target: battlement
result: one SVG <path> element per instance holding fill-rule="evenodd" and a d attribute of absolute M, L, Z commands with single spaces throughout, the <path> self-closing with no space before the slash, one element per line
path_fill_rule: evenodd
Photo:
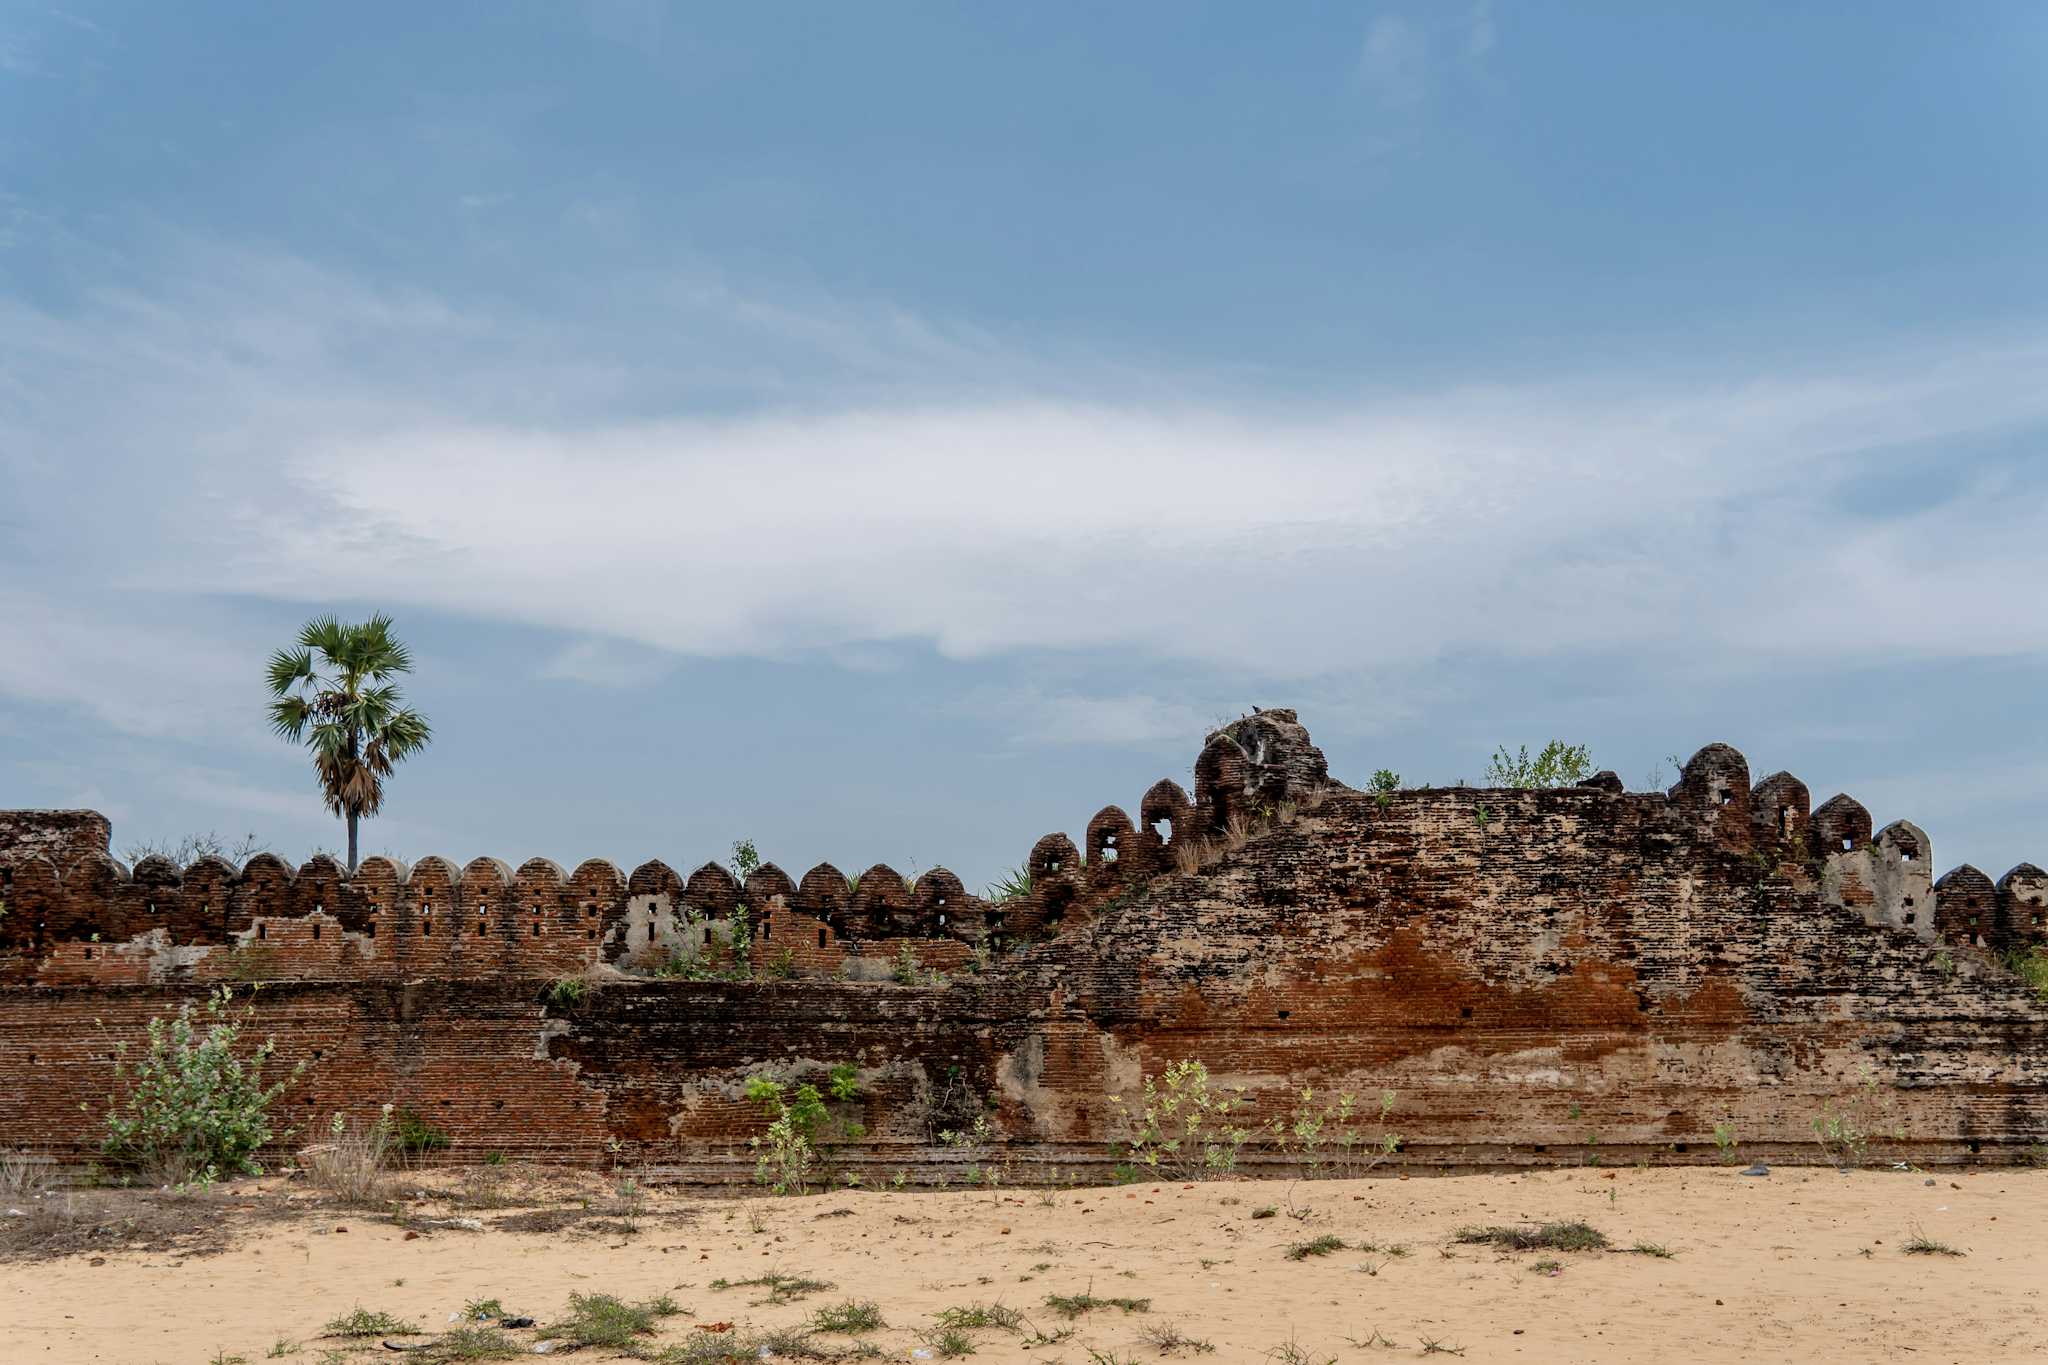
<path fill-rule="evenodd" d="M 1343 790 L 1291 710 L 1261 711 L 1209 736 L 1195 762 L 1195 797 L 1165 778 L 1142 794 L 1136 821 L 1114 804 L 1088 819 L 1081 846 L 1057 831 L 1035 841 L 1025 859 L 1030 891 L 1005 901 L 974 896 L 943 866 L 910 880 L 881 863 L 851 878 L 824 862 L 795 879 L 770 862 L 739 883 L 724 865 L 707 861 L 685 877 L 657 859 L 624 873 L 607 859 L 587 859 L 570 872 L 548 859 L 402 862 L 371 856 L 351 876 L 324 854 L 296 868 L 265 852 L 239 866 L 209 856 L 182 868 L 154 856 L 127 868 L 109 854 L 110 822 L 94 811 L 0 811 L 0 981 L 399 979 L 421 976 L 563 976 L 603 963 L 650 975 L 678 954 L 729 952 L 736 938 L 752 966 L 800 976 L 843 976 L 851 959 L 891 958 L 907 945 L 922 964 L 937 968 L 1086 925 L 1095 910 L 1169 873 L 1197 870 L 1224 847 Z M 1582 801 L 1591 819 L 1688 823 L 1725 851 L 1757 858 L 1871 925 L 1907 930 L 1922 939 L 2001 950 L 2048 942 L 2048 874 L 2023 861 L 1996 882 L 1966 865 L 1935 880 L 1928 834 L 1904 819 L 1875 832 L 1865 807 L 1840 793 L 1813 811 L 1805 783 L 1781 771 L 1752 786 L 1743 754 L 1718 742 L 1698 750 L 1667 793 L 1627 794 L 1610 772 L 1558 799 Z M 1418 789 L 1405 800 L 1443 798 L 1446 789 Z"/>
<path fill-rule="evenodd" d="M 1261 711 L 1208 736 L 1194 763 L 1194 793 L 1162 778 L 1129 810 L 1114 804 L 1028 848 L 1029 890 L 1005 900 L 973 895 L 944 867 L 911 879 L 880 863 L 852 877 L 825 862 L 796 877 L 771 862 L 741 880 L 716 861 L 684 874 L 656 859 L 623 873 L 614 863 L 369 858 L 350 876 L 331 859 L 119 863 L 108 853 L 108 822 L 91 812 L 0 813 L 0 1143 L 78 1155 L 77 1111 L 105 1095 L 113 1041 L 138 1038 L 149 1018 L 221 983 L 260 983 L 264 1026 L 307 1071 L 288 1101 L 310 1115 L 411 1103 L 455 1135 L 457 1154 L 494 1150 L 585 1160 L 624 1156 L 704 1176 L 754 1122 L 744 1083 L 763 1068 L 792 1077 L 853 1063 L 867 1092 L 865 1161 L 932 1153 L 934 1107 L 969 1096 L 996 1117 L 1000 1139 L 1064 1163 L 1102 1159 L 1116 1119 L 1104 1099 L 1185 1056 L 1246 1087 L 1256 1126 L 1285 1116 L 1300 1090 L 1400 1091 L 1416 1109 L 1414 1147 L 1460 1163 L 1549 1161 L 1584 1145 L 1683 1158 L 1725 1118 L 1769 1152 L 1810 1142 L 1813 1108 L 1879 1076 L 1913 1160 L 1969 1159 L 2048 1143 L 2048 1010 L 2001 954 L 2048 942 L 2048 874 L 2024 862 L 1996 880 L 1967 865 L 1936 878 L 1929 834 L 1902 818 L 1881 827 L 1847 794 L 1813 806 L 1806 783 L 1783 771 L 1752 784 L 1746 758 L 1724 743 L 1700 748 L 1668 791 L 1631 793 L 1609 772 L 1571 788 L 1360 791 L 1337 782 L 1292 711 Z"/>

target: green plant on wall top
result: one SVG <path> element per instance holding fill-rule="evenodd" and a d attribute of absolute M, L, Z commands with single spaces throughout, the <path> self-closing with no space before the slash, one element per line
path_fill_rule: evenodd
<path fill-rule="evenodd" d="M 1574 784 L 1591 775 L 1593 767 L 1586 745 L 1566 745 L 1563 741 L 1551 740 L 1532 758 L 1525 744 L 1512 754 L 1504 745 L 1499 747 L 1488 765 L 1487 780 L 1489 786 L 1503 788 L 1548 788 Z"/>
<path fill-rule="evenodd" d="M 425 716 L 402 704 L 402 694 L 393 679 L 412 670 L 411 654 L 392 632 L 391 618 L 379 614 L 360 624 L 345 624 L 330 616 L 313 619 L 303 628 L 294 647 L 277 650 L 268 664 L 267 679 L 273 698 L 268 710 L 272 726 L 282 738 L 308 744 L 326 807 L 346 822 L 348 869 L 352 874 L 358 865 L 358 823 L 381 811 L 385 783 L 397 765 L 426 747 L 432 734 Z"/>

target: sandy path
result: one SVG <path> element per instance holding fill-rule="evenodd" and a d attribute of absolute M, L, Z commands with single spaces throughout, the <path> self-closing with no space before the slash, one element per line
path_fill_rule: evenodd
<path fill-rule="evenodd" d="M 443 1232 L 409 1241 L 400 1227 L 357 1214 L 328 1213 L 252 1227 L 227 1254 L 183 1259 L 129 1252 L 0 1266 L 5 1361 L 201 1365 L 222 1352 L 260 1362 L 280 1339 L 305 1343 L 293 1360 L 313 1362 L 341 1343 L 316 1340 L 322 1322 L 359 1304 L 440 1327 L 467 1298 L 493 1297 L 545 1320 L 576 1290 L 637 1298 L 668 1292 L 697 1316 L 669 1319 L 663 1340 L 681 1339 L 699 1322 L 786 1323 L 847 1297 L 876 1299 L 892 1328 L 873 1337 L 893 1359 L 906 1359 L 934 1312 L 948 1305 L 1001 1300 L 1048 1330 L 1064 1324 L 1041 1303 L 1047 1292 L 1150 1297 L 1149 1315 L 1102 1311 L 1080 1319 L 1070 1341 L 1028 1348 L 1003 1331 L 976 1332 L 977 1362 L 1088 1361 L 1090 1348 L 1158 1360 L 1138 1335 L 1146 1321 L 1171 1320 L 1216 1345 L 1210 1361 L 1256 1361 L 1292 1337 L 1317 1363 L 1416 1357 L 1426 1337 L 1464 1348 L 1465 1361 L 2048 1360 L 2048 1172 L 1919 1173 L 1782 1170 L 1763 1180 L 1715 1169 L 1580 1171 L 1346 1182 L 1165 1184 L 1059 1193 L 1050 1208 L 1034 1193 L 844 1193 L 804 1199 L 719 1201 L 656 1196 L 656 1215 L 694 1214 L 691 1222 L 649 1221 L 635 1237 Z M 1549 1255 L 1444 1245 L 1460 1224 L 1583 1218 L 1620 1244 L 1660 1242 L 1677 1255 L 1565 1254 L 1556 1275 L 1530 1269 Z M 750 1306 L 761 1291 L 709 1289 L 710 1280 L 754 1277 L 771 1268 L 831 1280 L 837 1288 L 790 1306 Z M 1286 1246 L 1322 1234 L 1409 1248 L 1405 1257 L 1351 1250 L 1291 1263 Z M 1904 1255 L 1899 1245 L 1915 1230 L 1969 1252 L 1963 1257 Z M 1309 1219 L 1249 1215 L 1289 1201 Z M 1397 1346 L 1358 1346 L 1376 1330 Z"/>

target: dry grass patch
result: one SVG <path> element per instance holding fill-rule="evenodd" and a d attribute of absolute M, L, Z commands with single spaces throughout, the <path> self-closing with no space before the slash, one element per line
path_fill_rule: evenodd
<path fill-rule="evenodd" d="M 1469 1226 L 1458 1229 L 1453 1240 L 1462 1244 L 1488 1244 L 1510 1251 L 1545 1250 L 1568 1251 L 1594 1251 L 1608 1249 L 1609 1241 L 1605 1235 L 1584 1222 L 1574 1221 L 1506 1226 Z"/>

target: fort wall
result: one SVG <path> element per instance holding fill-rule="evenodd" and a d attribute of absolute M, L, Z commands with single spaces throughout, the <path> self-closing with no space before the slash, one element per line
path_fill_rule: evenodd
<path fill-rule="evenodd" d="M 975 1158 L 937 1140 L 983 1114 L 1014 1157 L 1071 1170 L 1106 1161 L 1120 1122 L 1110 1101 L 1182 1057 L 1203 1060 L 1217 1085 L 1240 1087 L 1253 1132 L 1288 1115 L 1302 1092 L 1394 1093 L 1402 1161 L 1448 1165 L 1713 1159 L 1715 1126 L 1731 1126 L 1747 1153 L 1813 1159 L 1813 1118 L 1851 1104 L 1900 1160 L 2015 1160 L 2048 1145 L 2048 1009 L 2001 957 L 2048 941 L 2048 874 L 2025 862 L 1998 879 L 1964 866 L 1936 879 L 1928 834 L 1903 820 L 1882 827 L 1846 795 L 1812 807 L 1805 784 L 1781 772 L 1752 785 L 1744 756 L 1723 744 L 1700 750 L 1668 793 L 1626 793 L 1609 773 L 1573 789 L 1358 792 L 1334 781 L 1293 713 L 1273 710 L 1211 735 L 1195 766 L 1195 794 L 1162 780 L 1128 811 L 1112 806 L 1029 850 L 1030 893 L 1004 902 L 971 895 L 951 873 L 758 868 L 742 884 L 723 866 L 639 865 L 366 860 L 352 877 L 329 860 L 119 864 L 107 853 L 107 822 L 89 812 L 0 812 L 0 1142 L 79 1160 L 91 1155 L 118 1045 L 138 1045 L 148 1021 L 225 984 L 247 996 L 285 1064 L 306 1063 L 283 1104 L 302 1129 L 399 1103 L 451 1135 L 450 1156 L 629 1162 L 686 1179 L 732 1178 L 762 1120 L 742 1092 L 753 1074 L 820 1080 L 835 1063 L 859 1070 L 837 1168 L 881 1179 Z M 1247 1162 L 1288 1160 L 1254 1138 Z"/>

